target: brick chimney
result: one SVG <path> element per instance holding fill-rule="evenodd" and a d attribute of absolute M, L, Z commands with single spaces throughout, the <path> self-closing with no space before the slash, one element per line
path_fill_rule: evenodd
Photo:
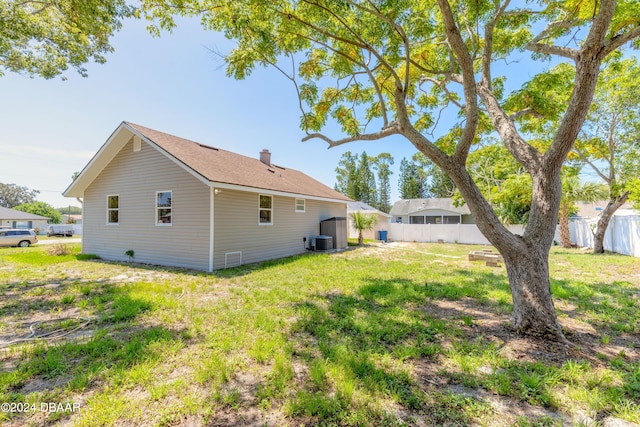
<path fill-rule="evenodd" d="M 271 154 L 268 149 L 263 149 L 260 153 L 260 161 L 265 164 L 270 166 L 271 164 Z"/>

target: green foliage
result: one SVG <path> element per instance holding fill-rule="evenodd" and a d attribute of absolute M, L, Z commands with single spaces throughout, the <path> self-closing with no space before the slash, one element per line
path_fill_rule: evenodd
<path fill-rule="evenodd" d="M 103 55 L 114 50 L 109 44 L 109 39 L 121 26 L 121 20 L 132 15 L 134 9 L 123 0 L 63 0 L 53 2 L 6 0 L 0 3 L 0 48 L 0 77 L 6 71 L 21 73 L 31 76 L 37 75 L 46 78 L 52 78 L 72 67 L 85 77 L 87 73 L 83 65 L 90 61 L 103 64 L 106 60 Z"/>
<path fill-rule="evenodd" d="M 151 22 L 152 33 L 175 28 L 175 15 L 197 17 L 206 29 L 221 31 L 236 44 L 226 59 L 228 75 L 244 79 L 255 67 L 273 65 L 284 60 L 294 65 L 288 76 L 300 93 L 301 127 L 308 133 L 304 140 L 320 138 L 333 147 L 359 140 L 379 140 L 392 135 L 401 135 L 451 177 L 473 211 L 480 228 L 490 232 L 487 237 L 503 251 L 522 251 L 528 246 L 545 255 L 544 264 L 552 242 L 551 224 L 556 222 L 559 192 L 546 190 L 560 185 L 560 170 L 584 122 L 603 60 L 630 42 L 639 47 L 640 9 L 637 0 L 495 2 L 491 0 L 470 0 L 429 2 L 414 0 L 358 2 L 354 0 L 288 1 L 254 0 L 247 2 L 220 0 L 213 7 L 209 0 L 142 0 L 142 11 Z M 483 136 L 495 133 L 532 178 L 532 216 L 521 239 L 512 239 L 494 211 L 482 208 L 487 203 L 466 167 L 469 154 Z M 541 300 L 533 304 L 541 309 L 523 310 L 525 317 L 544 316 L 533 321 L 522 320 L 522 324 L 540 331 L 527 331 L 535 334 L 550 330 L 563 334 L 553 312 L 553 298 L 545 292 L 546 278 L 528 285 L 541 290 Z M 401 174 L 419 178 L 401 187 L 402 198 L 423 197 L 425 178 L 412 173 L 408 160 L 401 163 Z M 339 128 L 342 136 L 336 139 L 319 132 Z M 514 293 L 523 282 L 512 276 Z M 534 274 L 532 265 L 523 274 Z M 560 64 L 549 69 L 549 63 Z"/>
<path fill-rule="evenodd" d="M 338 166 L 335 170 L 336 174 L 336 180 L 335 189 L 354 200 L 359 200 L 356 198 L 355 191 L 356 181 L 358 177 L 356 161 L 357 161 L 357 155 L 353 155 L 350 151 L 346 151 L 342 156 L 339 162 Z"/>
<path fill-rule="evenodd" d="M 373 229 L 377 223 L 377 216 L 374 214 L 365 213 L 356 211 L 350 214 L 352 221 L 352 227 L 359 232 L 358 240 L 358 244 L 361 245 L 363 244 L 363 231 L 368 231 Z"/>
<path fill-rule="evenodd" d="M 31 190 L 27 187 L 19 186 L 15 184 L 6 184 L 0 183 L 0 206 L 8 208 L 13 208 L 16 206 L 23 204 L 33 203 L 40 192 L 37 190 Z"/>
<path fill-rule="evenodd" d="M 400 164 L 398 188 L 401 199 L 410 199 L 425 198 L 426 196 L 427 177 L 426 172 L 422 167 L 419 162 L 414 159 L 410 160 L 403 158 Z"/>
<path fill-rule="evenodd" d="M 70 206 L 66 207 L 60 207 L 55 209 L 61 214 L 64 215 L 70 215 L 68 214 L 74 215 L 78 215 L 82 214 L 82 208 L 75 206 Z"/>
<path fill-rule="evenodd" d="M 499 217 L 503 223 L 510 224 L 525 224 L 528 220 L 531 207 L 531 196 L 532 182 L 531 177 L 527 174 L 514 174 L 508 176 L 496 186 L 491 188 L 490 199 Z"/>
<path fill-rule="evenodd" d="M 635 57 L 621 59 L 613 58 L 599 76 L 598 85 L 590 111 L 582 131 L 581 138 L 576 142 L 575 155 L 597 174 L 609 186 L 609 199 L 612 201 L 629 191 L 624 187 L 640 174 L 640 143 L 637 137 L 640 133 L 640 106 L 637 101 L 640 97 L 640 83 L 638 79 L 640 72 L 640 65 Z"/>
<path fill-rule="evenodd" d="M 48 203 L 37 201 L 33 202 L 16 206 L 13 208 L 16 210 L 46 217 L 50 218 L 50 223 L 57 224 L 62 223 L 62 217 L 60 213 L 50 205 Z"/>
<path fill-rule="evenodd" d="M 334 188 L 354 200 L 366 203 L 384 212 L 390 211 L 390 184 L 389 179 L 392 172 L 389 167 L 394 164 L 393 157 L 388 153 L 382 153 L 375 157 L 368 156 L 366 152 L 361 153 L 359 157 L 347 150 L 342 156 L 336 169 L 336 183 Z M 374 174 L 373 170 L 377 171 L 377 182 Z"/>
<path fill-rule="evenodd" d="M 391 200 L 390 177 L 393 173 L 390 169 L 390 166 L 394 164 L 394 160 L 390 153 L 382 153 L 374 158 L 374 167 L 377 171 L 378 184 L 377 187 L 378 191 L 377 200 L 375 207 L 381 211 L 387 213 L 391 210 Z"/>
<path fill-rule="evenodd" d="M 370 205 L 374 205 L 377 204 L 377 196 L 375 177 L 371 168 L 371 164 L 372 162 L 366 152 L 363 152 L 360 157 L 356 170 L 356 180 L 354 184 L 354 195 L 357 197 L 353 200 L 361 201 Z"/>
<path fill-rule="evenodd" d="M 632 204 L 635 209 L 640 209 L 640 178 L 635 179 L 631 180 L 627 183 L 627 191 L 629 191 L 629 200 Z"/>

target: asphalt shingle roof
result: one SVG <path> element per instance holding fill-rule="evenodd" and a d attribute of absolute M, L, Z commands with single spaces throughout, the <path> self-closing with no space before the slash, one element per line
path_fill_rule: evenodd
<path fill-rule="evenodd" d="M 209 181 L 283 192 L 348 201 L 352 200 L 342 194 L 297 170 L 272 164 L 268 165 L 255 158 L 245 156 L 225 150 L 209 146 L 151 129 L 133 123 L 125 122 L 131 127 L 185 165 Z"/>
<path fill-rule="evenodd" d="M 7 220 L 15 220 L 19 221 L 32 220 L 47 220 L 50 218 L 42 216 L 24 212 L 4 207 L 0 207 L 0 219 Z"/>

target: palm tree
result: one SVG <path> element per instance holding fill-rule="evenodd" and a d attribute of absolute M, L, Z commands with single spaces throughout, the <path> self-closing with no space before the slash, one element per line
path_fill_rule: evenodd
<path fill-rule="evenodd" d="M 352 219 L 352 225 L 354 229 L 358 231 L 358 245 L 363 245 L 363 231 L 372 230 L 377 223 L 377 218 L 375 214 L 369 214 L 357 211 L 350 214 Z"/>
<path fill-rule="evenodd" d="M 560 234 L 561 245 L 566 248 L 571 247 L 569 224 L 569 216 L 570 210 L 574 207 L 576 202 L 580 201 L 587 202 L 592 202 L 606 198 L 608 195 L 606 186 L 595 183 L 581 183 L 577 175 L 565 175 L 562 179 L 562 195 L 559 212 Z"/>

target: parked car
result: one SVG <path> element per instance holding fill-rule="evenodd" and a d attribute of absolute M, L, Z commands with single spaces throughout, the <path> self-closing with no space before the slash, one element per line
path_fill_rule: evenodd
<path fill-rule="evenodd" d="M 34 230 L 18 229 L 0 229 L 0 246 L 12 246 L 27 247 L 38 242 L 36 234 Z"/>
<path fill-rule="evenodd" d="M 56 236 L 62 236 L 71 237 L 73 234 L 73 227 L 69 225 L 59 224 L 57 225 L 49 225 L 48 229 L 47 230 L 47 234 L 49 237 Z"/>

